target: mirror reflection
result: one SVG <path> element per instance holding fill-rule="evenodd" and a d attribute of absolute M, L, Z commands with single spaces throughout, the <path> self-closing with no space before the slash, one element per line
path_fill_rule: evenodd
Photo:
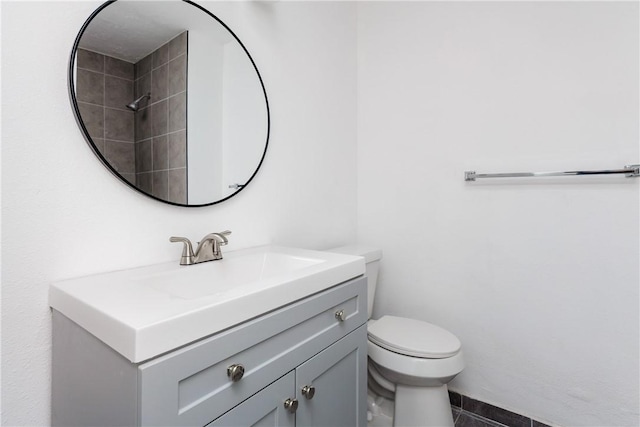
<path fill-rule="evenodd" d="M 197 5 L 182 1 L 119 1 L 102 5 L 89 19 L 79 34 L 72 55 L 70 89 L 75 112 L 82 129 L 97 155 L 120 179 L 151 197 L 173 204 L 189 206 L 209 205 L 226 199 L 242 189 L 253 178 L 263 159 L 268 142 L 269 116 L 266 95 L 258 70 L 241 42 L 220 20 Z"/>

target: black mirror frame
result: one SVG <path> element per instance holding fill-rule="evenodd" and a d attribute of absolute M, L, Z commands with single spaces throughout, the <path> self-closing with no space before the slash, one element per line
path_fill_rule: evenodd
<path fill-rule="evenodd" d="M 268 99 L 266 91 L 262 77 L 252 57 L 244 45 L 232 30 L 222 21 L 216 16 L 203 7 L 190 0 L 180 0 L 199 9 L 210 16 L 227 30 L 240 45 L 248 57 L 256 73 L 261 85 L 265 100 L 267 119 L 267 129 L 264 150 L 257 166 L 250 178 L 233 193 L 225 197 L 210 203 L 200 204 L 184 204 L 176 203 L 156 197 L 141 190 L 118 173 L 103 155 L 97 147 L 91 137 L 82 119 L 76 97 L 76 93 L 74 81 L 74 66 L 78 47 L 81 39 L 88 26 L 95 17 L 104 9 L 118 0 L 108 0 L 97 8 L 84 23 L 75 39 L 71 52 L 68 71 L 68 87 L 70 100 L 76 121 L 81 130 L 86 141 L 104 166 L 116 177 L 125 184 L 139 193 L 163 203 L 176 206 L 194 208 L 214 205 L 225 201 L 236 195 L 246 188 L 257 174 L 265 158 L 269 142 L 270 130 L 270 111 Z"/>

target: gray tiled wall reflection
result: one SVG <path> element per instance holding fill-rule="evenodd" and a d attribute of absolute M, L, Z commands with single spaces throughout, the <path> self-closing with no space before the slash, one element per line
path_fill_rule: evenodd
<path fill-rule="evenodd" d="M 134 99 L 150 92 L 151 100 L 142 102 L 135 116 L 135 151 L 136 183 L 140 189 L 161 199 L 183 204 L 187 204 L 186 131 L 187 48 L 188 33 L 184 32 L 173 39 L 135 64 L 135 72 Z"/>
<path fill-rule="evenodd" d="M 82 119 L 95 145 L 102 155 L 114 168 L 120 174 L 131 183 L 135 184 L 135 160 L 134 113 L 126 108 L 127 104 L 133 100 L 134 88 L 134 69 L 133 64 L 101 54 L 78 48 L 77 57 L 77 72 L 76 89 L 78 105 Z"/>

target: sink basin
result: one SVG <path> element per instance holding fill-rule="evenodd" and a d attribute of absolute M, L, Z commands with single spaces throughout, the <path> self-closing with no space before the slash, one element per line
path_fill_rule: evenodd
<path fill-rule="evenodd" d="M 302 257 L 287 253 L 265 250 L 247 254 L 229 253 L 222 262 L 212 262 L 199 264 L 175 272 L 157 274 L 141 279 L 141 283 L 179 298 L 191 299 L 209 296 L 227 297 L 240 294 L 247 291 L 247 287 L 252 289 L 263 287 L 261 283 L 268 279 L 313 266 L 325 261 L 320 258 Z"/>
<path fill-rule="evenodd" d="M 132 362 L 138 363 L 233 326 L 363 274 L 365 270 L 364 258 L 349 255 L 274 246 L 265 246 L 226 252 L 223 260 L 208 262 L 191 266 L 179 266 L 179 261 L 61 281 L 51 285 L 49 295 L 50 305 L 94 335 Z"/>

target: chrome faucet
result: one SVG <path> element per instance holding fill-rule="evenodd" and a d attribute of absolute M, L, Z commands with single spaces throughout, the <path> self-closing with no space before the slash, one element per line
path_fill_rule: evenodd
<path fill-rule="evenodd" d="M 169 242 L 182 242 L 184 245 L 180 261 L 180 265 L 191 265 L 214 260 L 219 260 L 223 258 L 221 250 L 221 246 L 227 245 L 228 241 L 227 236 L 231 234 L 231 231 L 227 230 L 221 232 L 208 234 L 201 239 L 194 254 L 191 242 L 188 238 L 182 237 L 171 237 Z"/>

